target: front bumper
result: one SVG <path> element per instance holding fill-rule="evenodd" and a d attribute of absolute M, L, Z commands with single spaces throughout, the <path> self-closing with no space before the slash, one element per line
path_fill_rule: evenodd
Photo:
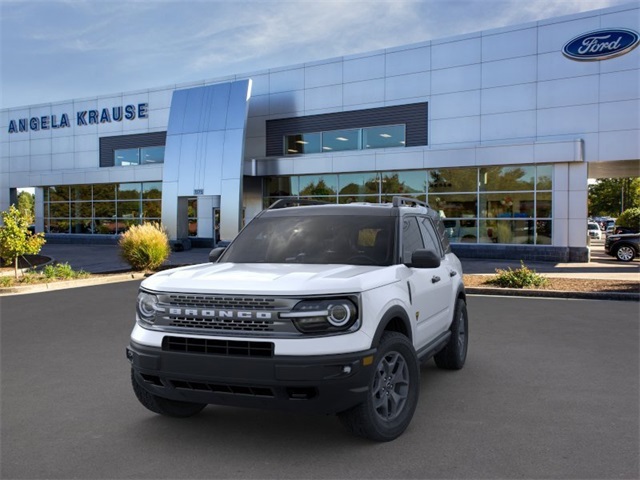
<path fill-rule="evenodd" d="M 176 352 L 142 345 L 132 341 L 127 349 L 127 357 L 132 365 L 135 380 L 147 391 L 158 396 L 180 401 L 246 407 L 267 408 L 300 412 L 329 414 L 343 411 L 365 401 L 372 373 L 375 349 L 348 354 L 313 356 L 288 356 L 254 357 Z"/>

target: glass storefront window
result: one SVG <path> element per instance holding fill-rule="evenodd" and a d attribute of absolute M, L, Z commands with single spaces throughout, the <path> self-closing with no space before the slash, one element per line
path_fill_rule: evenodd
<path fill-rule="evenodd" d="M 161 199 L 162 195 L 162 182 L 146 182 L 142 184 L 142 198 L 147 199 Z"/>
<path fill-rule="evenodd" d="M 92 185 L 74 185 L 70 187 L 71 195 L 71 200 L 80 201 L 91 201 L 92 195 Z"/>
<path fill-rule="evenodd" d="M 93 201 L 108 200 L 115 200 L 116 196 L 116 184 L 97 184 L 93 186 Z"/>
<path fill-rule="evenodd" d="M 322 151 L 325 152 L 351 150 L 357 150 L 361 149 L 361 140 L 360 129 L 347 129 L 343 130 L 337 130 L 322 132 Z"/>
<path fill-rule="evenodd" d="M 71 208 L 71 217 L 75 218 L 92 217 L 92 202 L 73 202 L 70 204 Z"/>
<path fill-rule="evenodd" d="M 350 195 L 350 196 L 362 194 L 378 194 L 379 186 L 378 174 L 374 172 L 372 173 L 340 174 L 339 177 L 339 184 L 340 188 L 339 193 L 341 195 Z"/>
<path fill-rule="evenodd" d="M 381 173 L 381 190 L 383 194 L 389 194 L 393 193 L 402 195 L 409 194 L 421 194 L 426 192 L 426 172 L 421 170 L 419 171 L 385 172 Z"/>
<path fill-rule="evenodd" d="M 127 183 L 123 184 L 117 184 L 117 200 L 124 200 L 128 199 L 130 200 L 135 199 L 139 199 L 141 195 L 141 183 Z"/>
<path fill-rule="evenodd" d="M 454 169 L 434 169 L 428 171 L 428 183 L 429 193 L 442 192 L 477 192 L 478 178 L 478 168 L 456 168 Z"/>
<path fill-rule="evenodd" d="M 549 192 L 536 193 L 536 216 L 539 218 L 552 218 L 552 194 L 553 193 Z"/>
<path fill-rule="evenodd" d="M 511 193 L 502 193 L 482 194 L 479 196 L 480 212 L 480 217 L 499 218 L 533 218 L 535 213 L 534 208 L 534 192 L 513 192 Z"/>
<path fill-rule="evenodd" d="M 553 165 L 538 165 L 537 168 L 537 190 L 552 190 Z"/>
<path fill-rule="evenodd" d="M 303 133 L 305 134 L 288 135 L 285 140 L 286 144 L 286 153 L 291 155 L 298 154 L 320 153 L 322 151 L 321 146 L 321 133 Z"/>
<path fill-rule="evenodd" d="M 188 236 L 197 236 L 197 198 L 188 198 Z"/>
<path fill-rule="evenodd" d="M 362 141 L 364 149 L 398 147 L 405 145 L 405 125 L 392 125 L 388 126 L 384 126 L 363 128 L 362 131 L 363 139 Z"/>
<path fill-rule="evenodd" d="M 265 184 L 266 196 L 276 197 L 285 196 L 294 196 L 298 194 L 298 177 L 267 177 Z"/>
<path fill-rule="evenodd" d="M 140 214 L 140 201 L 117 201 L 117 210 L 116 214 L 119 219 L 128 219 L 139 218 Z"/>
<path fill-rule="evenodd" d="M 146 221 L 160 221 L 161 215 L 161 201 L 142 201 L 142 218 Z"/>
<path fill-rule="evenodd" d="M 116 214 L 116 206 L 115 202 L 94 202 L 93 206 L 94 212 L 95 217 L 108 218 L 115 218 Z"/>
<path fill-rule="evenodd" d="M 477 195 L 471 194 L 460 193 L 458 194 L 429 194 L 428 199 L 428 203 L 431 207 L 439 212 L 441 216 L 448 218 L 476 217 L 477 213 Z"/>
<path fill-rule="evenodd" d="M 68 186 L 52 186 L 47 189 L 48 195 L 48 201 L 53 202 L 67 201 L 70 199 L 69 188 Z"/>
<path fill-rule="evenodd" d="M 504 191 L 533 190 L 536 182 L 536 166 L 510 166 L 508 167 L 486 167 L 480 169 L 479 186 L 481 191 Z"/>
<path fill-rule="evenodd" d="M 317 196 L 336 195 L 338 188 L 337 175 L 308 175 L 308 176 L 299 176 L 300 189 L 299 195 L 307 197 L 312 196 Z"/>
<path fill-rule="evenodd" d="M 68 218 L 70 215 L 69 203 L 49 203 L 49 213 L 50 217 L 55 218 Z"/>
<path fill-rule="evenodd" d="M 343 204 L 347 204 L 357 202 L 375 203 L 379 203 L 379 197 L 376 195 L 351 195 L 347 196 L 338 196 L 338 203 Z"/>

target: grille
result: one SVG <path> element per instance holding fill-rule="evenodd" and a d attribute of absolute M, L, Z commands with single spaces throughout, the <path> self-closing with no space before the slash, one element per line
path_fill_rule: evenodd
<path fill-rule="evenodd" d="M 209 318 L 197 318 L 187 317 L 169 316 L 170 326 L 178 327 L 202 329 L 215 330 L 221 330 L 259 332 L 266 332 L 273 331 L 273 321 L 267 320 L 251 320 L 231 319 Z"/>
<path fill-rule="evenodd" d="M 276 302 L 274 298 L 254 297 L 232 297 L 209 295 L 183 295 L 174 294 L 170 295 L 166 295 L 166 298 L 161 298 L 162 303 L 166 303 L 172 306 L 183 307 L 218 308 L 238 308 L 262 310 L 273 308 Z"/>
<path fill-rule="evenodd" d="M 166 351 L 170 351 L 211 355 L 253 357 L 273 357 L 274 343 L 268 342 L 233 341 L 214 339 L 204 339 L 168 336 L 163 339 L 162 349 Z"/>
<path fill-rule="evenodd" d="M 244 395 L 262 397 L 268 397 L 273 398 L 274 396 L 273 390 L 267 387 L 245 386 L 222 384 L 215 384 L 176 380 L 171 380 L 170 382 L 173 387 L 177 389 L 184 389 L 197 391 L 201 391 L 239 395 Z"/>

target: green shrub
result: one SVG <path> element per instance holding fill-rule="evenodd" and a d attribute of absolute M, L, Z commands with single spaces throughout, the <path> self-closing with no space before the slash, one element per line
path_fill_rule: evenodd
<path fill-rule="evenodd" d="M 0 276 L 0 288 L 4 288 L 12 286 L 13 284 L 14 279 L 12 277 L 6 276 L 2 275 L 4 276 Z"/>
<path fill-rule="evenodd" d="M 146 223 L 142 225 L 135 225 L 123 234 L 119 242 L 121 257 L 135 270 L 149 271 L 154 270 L 161 266 L 168 259 L 170 252 L 170 248 L 168 238 L 166 232 L 159 224 L 153 223 Z"/>
<path fill-rule="evenodd" d="M 640 208 L 635 207 L 625 210 L 616 220 L 616 225 L 630 229 L 637 232 L 640 232 Z"/>
<path fill-rule="evenodd" d="M 521 268 L 514 270 L 508 267 L 508 270 L 496 269 L 496 276 L 488 281 L 487 283 L 505 288 L 527 288 L 544 286 L 548 282 L 546 278 L 525 266 L 523 261 L 521 261 Z"/>
<path fill-rule="evenodd" d="M 71 266 L 67 263 L 61 263 L 63 264 L 47 265 L 42 269 L 42 276 L 48 280 L 56 280 L 54 279 L 65 280 L 83 278 L 85 278 L 90 275 L 82 270 L 77 271 L 73 270 Z"/>

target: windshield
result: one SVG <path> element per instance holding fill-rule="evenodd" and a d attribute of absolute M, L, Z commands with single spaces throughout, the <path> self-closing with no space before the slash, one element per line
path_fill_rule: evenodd
<path fill-rule="evenodd" d="M 296 216 L 260 217 L 252 220 L 221 256 L 219 262 L 248 263 L 297 263 L 322 264 L 389 265 L 393 264 L 395 247 L 394 217 L 380 216 L 358 216 L 316 215 L 314 216 Z"/>

